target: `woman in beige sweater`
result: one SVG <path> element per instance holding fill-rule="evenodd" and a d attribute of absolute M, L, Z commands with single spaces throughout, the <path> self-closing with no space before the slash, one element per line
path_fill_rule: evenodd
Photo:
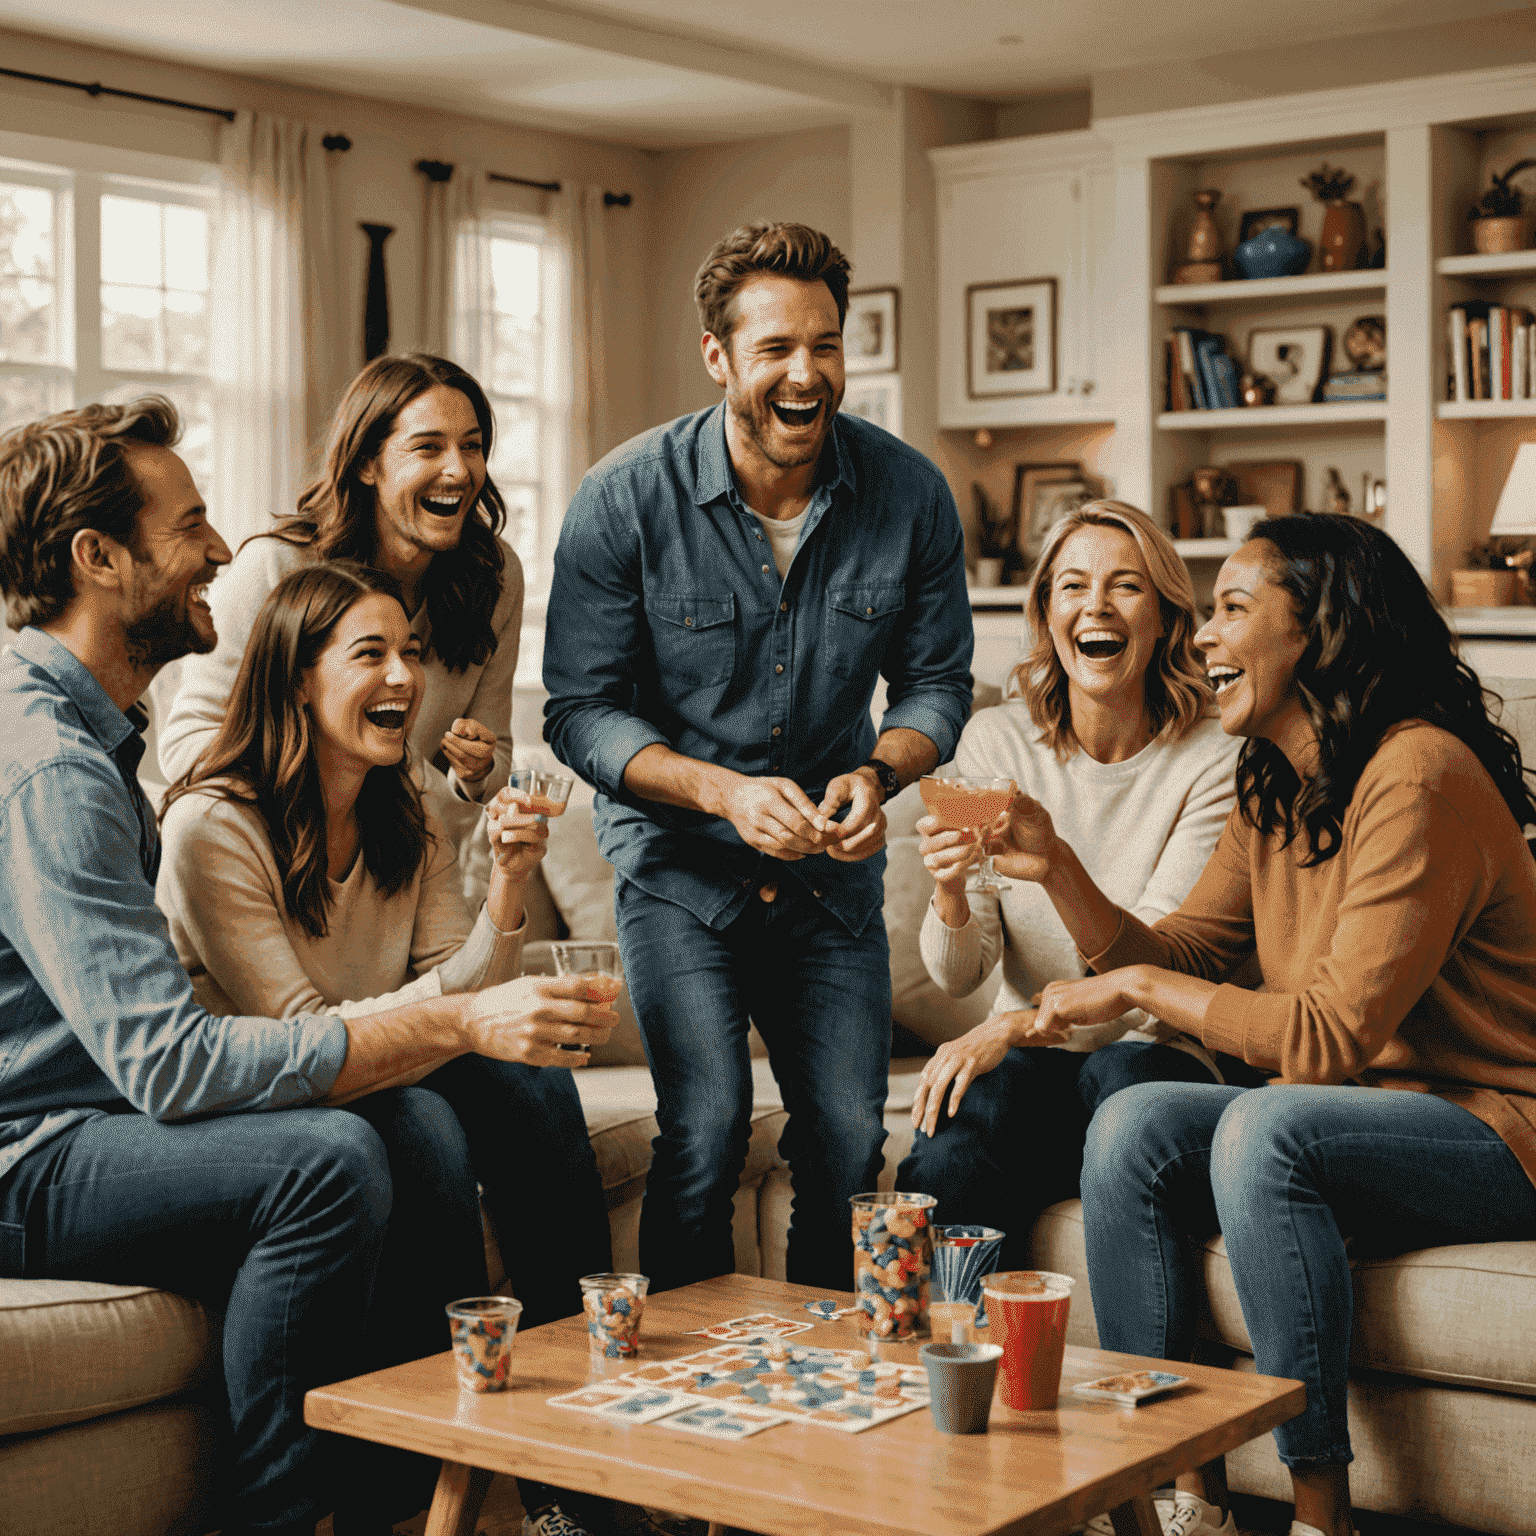
<path fill-rule="evenodd" d="M 352 1017 L 396 1006 L 408 998 L 479 989 L 519 975 L 525 883 L 543 853 L 548 827 L 501 792 L 490 802 L 493 866 L 485 905 L 472 925 L 459 890 L 454 846 L 423 801 L 406 744 L 424 692 L 421 653 L 394 576 L 354 562 L 307 563 L 279 580 L 257 613 L 221 727 L 198 764 L 167 792 L 158 898 L 198 999 L 217 1012 L 287 1017 L 326 1011 Z M 378 1129 L 389 1152 L 394 1204 L 369 1322 L 371 1368 L 439 1352 L 446 1344 L 443 1304 L 487 1289 L 478 1181 L 527 1325 L 581 1312 L 577 1277 L 611 1267 L 609 1224 L 596 1162 L 569 1067 L 587 1065 L 587 1052 L 562 1049 L 584 1033 L 569 1025 L 529 1025 L 516 1061 L 463 1055 L 415 1083 L 405 1080 L 346 1105 Z M 382 1471 L 372 1499 L 375 1527 L 419 1508 L 431 1486 L 391 1488 Z M 529 1484 L 523 1499 L 547 1536 L 581 1530 L 554 1506 L 555 1491 Z M 354 1508 L 338 1512 L 338 1531 L 368 1528 Z"/>
<path fill-rule="evenodd" d="M 1247 738 L 1238 766 L 1238 805 L 1202 877 L 1178 911 L 1150 926 L 1105 901 L 1081 901 L 1067 923 L 1096 976 L 1045 987 L 1036 1023 L 1046 1032 L 1143 1008 L 1265 1075 L 1262 1089 L 1184 1083 L 1130 1088 L 1103 1104 L 1089 1134 L 1082 1181 L 1091 1284 L 1103 1347 L 1162 1358 L 1189 1358 L 1197 1319 L 1198 1250 L 1187 1236 L 1221 1228 L 1259 1372 L 1306 1382 L 1306 1411 L 1274 1433 L 1296 1497 L 1294 1536 L 1350 1536 L 1346 1376 L 1353 1299 L 1345 1240 L 1357 1235 L 1402 1248 L 1536 1237 L 1536 868 L 1521 831 L 1536 815 L 1517 743 L 1489 719 L 1481 690 L 1412 565 L 1386 534 L 1349 517 L 1305 515 L 1263 522 L 1217 577 L 1215 616 L 1195 638 L 1217 692 L 1224 730 Z M 1219 1462 L 1184 1477 L 1164 1519 L 1183 1536 L 1232 1529 Z M 1256 950 L 1268 990 L 1248 993 L 1225 980 Z"/>

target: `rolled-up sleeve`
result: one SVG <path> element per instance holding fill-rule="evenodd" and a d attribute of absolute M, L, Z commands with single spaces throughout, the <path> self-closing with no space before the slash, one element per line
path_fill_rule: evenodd
<path fill-rule="evenodd" d="M 0 817 L 6 856 L 0 875 L 0 926 L 24 966 L 105 1077 L 134 1108 L 161 1121 L 172 1121 L 204 1114 L 275 1109 L 319 1100 L 330 1088 L 346 1059 L 347 1031 L 339 1019 L 306 1015 L 287 1020 L 212 1015 L 198 1005 L 140 864 L 138 827 L 131 803 L 110 759 L 81 756 L 52 760 L 36 769 L 9 794 Z"/>
<path fill-rule="evenodd" d="M 926 735 L 939 748 L 939 762 L 951 760 L 971 708 L 974 634 L 965 575 L 963 536 L 957 510 L 947 484 L 935 474 L 926 518 L 914 548 L 913 566 L 908 576 L 908 610 L 899 640 L 882 669 L 888 685 L 887 702 L 880 729 L 909 728 Z"/>
<path fill-rule="evenodd" d="M 651 744 L 669 744 L 663 732 L 633 712 L 637 659 L 650 654 L 640 561 L 633 530 L 623 529 L 600 485 L 590 476 L 584 480 L 566 515 L 556 552 L 548 613 L 543 671 L 548 698 L 545 707 L 546 737 L 557 758 L 583 779 L 615 800 L 634 803 L 623 785 L 623 771 L 634 755 Z"/>

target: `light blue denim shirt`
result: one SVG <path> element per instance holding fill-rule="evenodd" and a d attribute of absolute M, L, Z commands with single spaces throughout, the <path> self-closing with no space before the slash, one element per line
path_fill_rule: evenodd
<path fill-rule="evenodd" d="M 44 1141 L 92 1115 L 129 1106 L 163 1122 L 216 1113 L 274 1109 L 312 1101 L 328 1091 L 347 1055 L 345 1025 L 335 1017 L 261 1018 L 212 1016 L 196 1003 L 153 893 L 160 846 L 150 810 L 130 783 L 145 746 L 132 720 L 113 703 L 86 667 L 50 635 L 28 626 L 0 656 L 0 1024 L 0 1178 Z"/>
<path fill-rule="evenodd" d="M 751 851 L 728 821 L 639 799 L 623 787 L 623 770 L 634 755 L 653 742 L 748 775 L 789 776 L 817 803 L 830 779 L 867 761 L 877 738 L 869 707 L 878 675 L 889 684 L 882 728 L 908 727 L 929 737 L 947 762 L 970 710 L 973 637 L 959 518 L 947 483 L 933 462 L 884 431 L 850 415 L 836 416 L 793 561 L 782 581 L 761 524 L 741 500 L 726 447 L 723 405 L 646 432 L 613 452 L 586 475 L 567 513 L 555 558 L 544 658 L 546 736 L 558 758 L 598 789 L 594 818 L 601 851 L 622 876 L 717 928 L 732 920 L 761 879 L 791 874 L 836 918 L 857 933 L 882 904 L 884 853 L 850 864 L 821 855 L 786 864 Z"/>

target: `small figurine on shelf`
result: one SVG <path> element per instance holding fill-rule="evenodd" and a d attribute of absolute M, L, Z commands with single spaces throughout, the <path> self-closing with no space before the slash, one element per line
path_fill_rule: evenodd
<path fill-rule="evenodd" d="M 1224 507 L 1240 504 L 1243 499 L 1236 478 L 1221 466 L 1212 465 L 1198 468 L 1191 475 L 1194 509 L 1199 519 L 1200 535 L 1207 538 L 1220 538 L 1225 536 Z"/>
<path fill-rule="evenodd" d="M 975 564 L 975 585 L 984 589 L 1001 585 L 1005 562 L 1013 544 L 1013 521 L 1011 513 L 1002 511 L 997 503 L 993 502 L 982 485 L 973 481 L 972 488 L 977 534 L 977 558 Z"/>
<path fill-rule="evenodd" d="M 1337 468 L 1330 466 L 1327 471 L 1327 511 L 1335 515 L 1348 516 L 1351 511 L 1351 497 Z"/>
<path fill-rule="evenodd" d="M 1482 254 L 1510 253 L 1524 249 L 1531 244 L 1531 221 L 1524 211 L 1524 196 L 1521 190 L 1511 184 L 1513 177 L 1521 171 L 1536 165 L 1536 159 L 1521 159 L 1502 174 L 1491 173 L 1491 186 L 1468 213 L 1475 251 Z"/>
<path fill-rule="evenodd" d="M 1253 407 L 1271 405 L 1275 402 L 1276 387 L 1273 380 L 1263 374 L 1252 372 L 1247 372 L 1242 375 L 1240 382 L 1240 397 L 1244 407 Z"/>
<path fill-rule="evenodd" d="M 1361 267 L 1366 254 L 1366 226 L 1363 208 L 1359 203 L 1347 200 L 1355 182 L 1354 174 L 1340 168 L 1332 168 L 1325 162 L 1300 181 L 1326 207 L 1320 239 L 1320 265 L 1324 271 L 1347 271 Z"/>
<path fill-rule="evenodd" d="M 1196 192 L 1194 196 L 1198 209 L 1189 236 L 1186 261 L 1174 270 L 1172 281 L 1176 284 L 1215 282 L 1223 279 L 1223 241 L 1213 215 L 1214 208 L 1221 197 L 1220 191 L 1207 189 Z"/>

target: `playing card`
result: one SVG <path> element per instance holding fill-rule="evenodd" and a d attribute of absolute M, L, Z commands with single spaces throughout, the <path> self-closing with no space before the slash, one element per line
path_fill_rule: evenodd
<path fill-rule="evenodd" d="M 770 1312 L 761 1312 L 740 1318 L 728 1320 L 726 1325 L 743 1331 L 776 1334 L 782 1337 L 789 1337 L 811 1330 L 812 1324 L 785 1318 Z"/>
<path fill-rule="evenodd" d="M 1112 1401 L 1134 1407 L 1149 1398 L 1161 1395 L 1187 1383 L 1188 1378 L 1166 1372 L 1146 1370 L 1116 1374 L 1073 1385 L 1074 1392 L 1086 1398 Z"/>
<path fill-rule="evenodd" d="M 549 1405 L 576 1410 L 617 1422 L 645 1424 L 698 1403 L 698 1398 L 677 1391 L 651 1386 L 622 1385 L 617 1382 L 582 1389 L 548 1399 Z"/>
<path fill-rule="evenodd" d="M 762 1430 L 785 1421 L 783 1415 L 753 1407 L 728 1407 L 711 1404 L 691 1408 L 659 1420 L 660 1426 L 727 1441 L 739 1441 Z"/>
<path fill-rule="evenodd" d="M 804 1303 L 804 1309 L 823 1320 L 834 1320 L 850 1315 L 859 1310 L 857 1304 L 841 1305 L 836 1299 L 827 1298 Z"/>

